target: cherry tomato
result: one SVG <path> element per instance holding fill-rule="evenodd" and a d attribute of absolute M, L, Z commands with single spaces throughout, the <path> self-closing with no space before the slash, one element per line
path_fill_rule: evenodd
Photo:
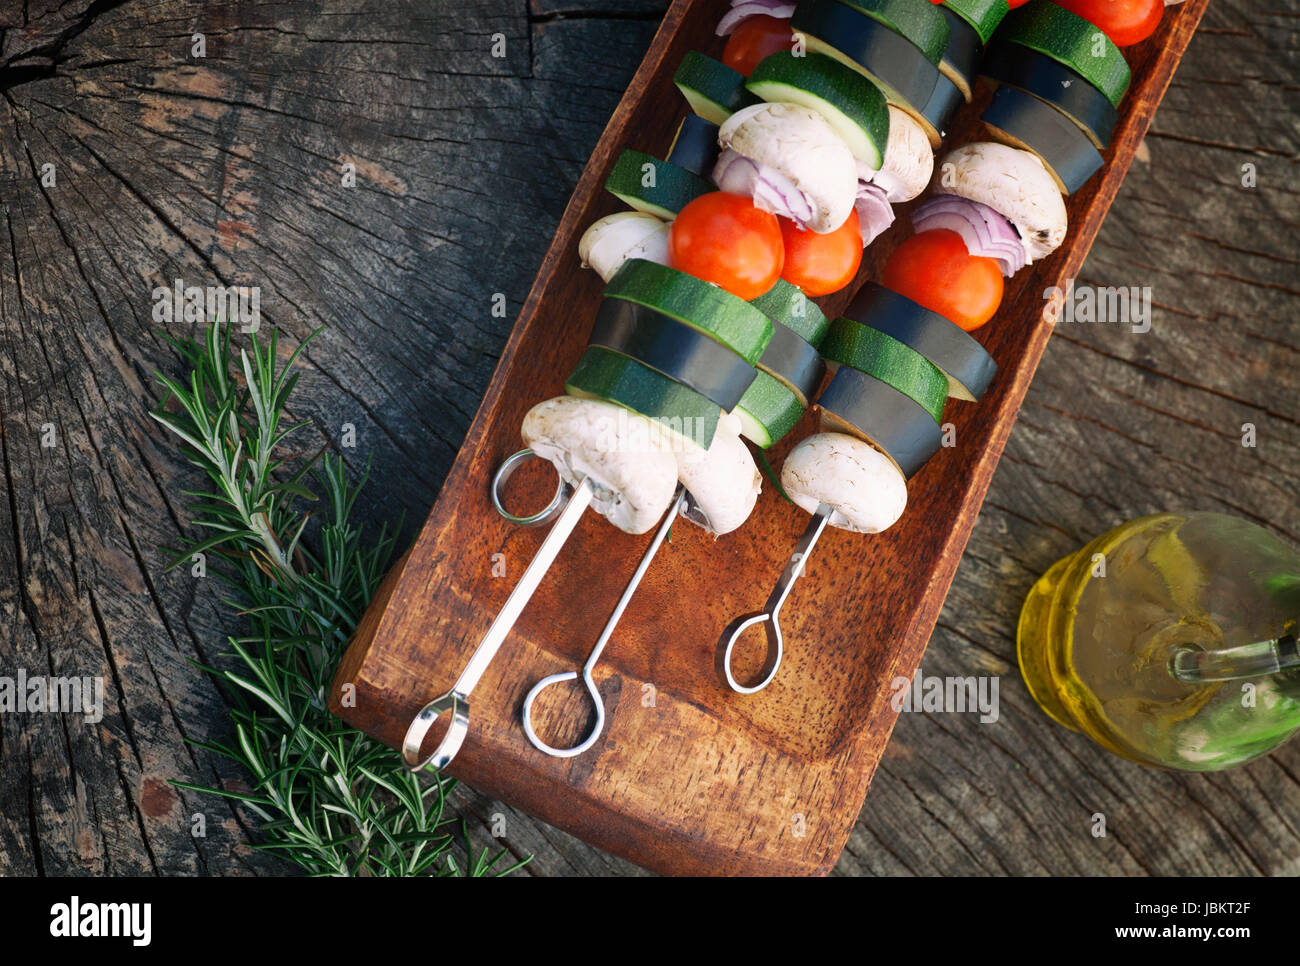
<path fill-rule="evenodd" d="M 753 299 L 769 290 L 781 273 L 784 257 L 781 229 L 776 216 L 756 208 L 749 197 L 721 192 L 714 192 L 698 197 L 684 206 L 672 223 L 669 234 L 669 257 L 671 266 L 699 278 L 716 284 L 743 299 Z"/>
<path fill-rule="evenodd" d="M 1010 8 L 1014 9 L 1021 6 L 1025 4 L 1029 0 L 1008 0 Z"/>
<path fill-rule="evenodd" d="M 992 258 L 970 255 L 960 234 L 946 229 L 934 229 L 914 236 L 901 244 L 890 256 L 883 273 L 884 286 L 945 317 L 964 330 L 972 330 L 986 323 L 998 309 L 1003 293 L 1003 278 L 998 260 Z"/>
<path fill-rule="evenodd" d="M 858 215 L 854 209 L 844 224 L 834 231 L 822 234 L 800 229 L 796 223 L 783 217 L 779 218 L 784 245 L 784 265 L 780 277 L 800 288 L 808 297 L 816 297 L 840 290 L 850 283 L 859 269 L 863 252 Z"/>
<path fill-rule="evenodd" d="M 1131 46 L 1148 38 L 1156 29 L 1160 21 L 1164 8 L 1163 0 L 1055 0 L 1058 5 L 1089 21 L 1100 29 L 1119 47 Z"/>
<path fill-rule="evenodd" d="M 763 15 L 755 15 L 742 22 L 729 37 L 724 49 L 722 59 L 723 63 L 747 77 L 762 59 L 773 53 L 792 48 L 792 33 L 789 20 Z"/>

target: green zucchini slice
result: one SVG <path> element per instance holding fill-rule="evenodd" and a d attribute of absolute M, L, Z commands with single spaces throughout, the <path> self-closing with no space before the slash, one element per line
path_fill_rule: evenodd
<path fill-rule="evenodd" d="M 821 350 L 828 362 L 851 367 L 885 382 L 917 403 L 939 424 L 948 394 L 948 381 L 942 372 L 920 353 L 886 334 L 848 318 L 840 317 L 832 322 Z"/>
<path fill-rule="evenodd" d="M 774 326 L 769 318 L 749 303 L 716 286 L 681 271 L 641 259 L 630 259 L 624 263 L 610 280 L 605 290 L 605 297 L 637 303 L 688 325 L 732 350 L 751 366 L 758 362 L 771 339 Z"/>
<path fill-rule="evenodd" d="M 684 55 L 673 80 L 695 114 L 716 125 L 721 125 L 732 113 L 758 102 L 757 98 L 745 89 L 745 76 L 714 59 L 696 51 L 689 51 Z"/>
<path fill-rule="evenodd" d="M 576 397 L 598 399 L 614 403 L 655 421 L 662 427 L 706 449 L 711 445 L 721 411 L 718 405 L 694 390 L 628 357 L 599 346 L 589 346 L 565 385 L 566 392 Z"/>
<path fill-rule="evenodd" d="M 1130 70 L 1119 48 L 1097 27 L 1087 20 L 1046 0 L 1035 0 L 1009 14 L 998 30 L 998 39 L 1037 51 L 1061 63 L 1075 71 L 1103 93 L 1114 107 L 1118 107 L 1130 84 Z"/>
<path fill-rule="evenodd" d="M 798 288 L 784 279 L 778 278 L 777 282 L 763 295 L 751 300 L 752 304 L 775 322 L 785 325 L 814 347 L 819 347 L 829 325 L 829 321 L 818 305 Z"/>
<path fill-rule="evenodd" d="M 928 125 L 921 112 L 931 97 L 939 71 L 916 46 L 878 21 L 836 0 L 801 0 L 791 20 L 792 31 L 804 35 L 808 51 L 828 55 L 861 73 L 878 86 L 888 101 Z"/>
<path fill-rule="evenodd" d="M 734 410 L 742 425 L 741 433 L 762 449 L 766 449 L 778 442 L 797 424 L 806 411 L 806 407 L 790 388 L 768 373 L 760 370 L 748 391 Z"/>
<path fill-rule="evenodd" d="M 877 20 L 915 45 L 933 64 L 938 65 L 943 52 L 949 40 L 948 26 L 934 3 L 929 0 L 842 0 L 845 4 Z"/>
<path fill-rule="evenodd" d="M 684 206 L 696 197 L 717 190 L 712 183 L 675 164 L 660 160 L 638 151 L 625 149 L 618 157 L 605 182 L 605 188 L 634 209 L 671 221 Z"/>
<path fill-rule="evenodd" d="M 810 108 L 825 118 L 856 158 L 874 170 L 880 168 L 888 140 L 889 116 L 885 99 L 879 88 L 861 74 L 826 54 L 813 52 L 797 55 L 791 51 L 778 51 L 761 60 L 749 77 L 746 88 L 766 101 L 792 103 Z"/>
<path fill-rule="evenodd" d="M 956 13 L 975 29 L 982 44 L 987 45 L 995 30 L 1010 11 L 1008 0 L 947 0 L 942 6 Z"/>

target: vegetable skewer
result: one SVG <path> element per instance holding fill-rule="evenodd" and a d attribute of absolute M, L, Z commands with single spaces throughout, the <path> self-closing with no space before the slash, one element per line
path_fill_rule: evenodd
<path fill-rule="evenodd" d="M 1122 54 L 1090 21 L 1061 8 L 1089 6 L 1037 0 L 1004 21 L 990 54 L 991 81 L 1002 83 L 982 119 L 992 142 L 975 142 L 950 151 L 936 172 L 935 196 L 912 213 L 915 235 L 896 249 L 884 269 L 884 284 L 891 292 L 868 285 L 849 310 L 850 319 L 836 319 L 822 353 L 841 366 L 818 402 L 823 414 L 822 432 L 803 441 L 791 453 L 782 472 L 782 484 L 796 502 L 814 513 L 804 537 L 822 532 L 827 524 L 872 533 L 883 527 L 838 524 L 825 510 L 832 504 L 820 480 L 799 472 L 812 449 L 858 442 L 878 450 L 894 464 L 894 488 L 938 451 L 942 401 L 919 365 L 924 361 L 949 381 L 947 397 L 978 399 L 996 367 L 980 346 L 959 331 L 981 327 L 998 310 L 1004 277 L 1059 248 L 1066 235 L 1066 210 L 1061 195 L 1075 192 L 1098 168 L 1130 75 Z M 857 467 L 857 459 L 844 456 L 825 469 L 856 474 L 846 510 L 888 500 Z M 935 425 L 916 415 L 927 402 Z M 758 622 L 750 620 L 728 638 L 728 654 L 739 631 Z"/>

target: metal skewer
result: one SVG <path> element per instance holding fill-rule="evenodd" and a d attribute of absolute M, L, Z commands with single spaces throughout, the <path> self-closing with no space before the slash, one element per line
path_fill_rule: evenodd
<path fill-rule="evenodd" d="M 426 704 L 409 725 L 401 748 L 406 767 L 414 771 L 430 766 L 441 770 L 454 759 L 468 732 L 469 695 L 479 681 L 592 500 L 595 491 L 585 476 L 572 493 L 527 569 L 478 645 L 450 690 Z M 437 720 L 446 713 L 450 715 L 447 730 L 436 748 L 428 757 L 421 759 L 420 752 L 423 741 Z M 493 484 L 493 500 L 504 516 L 498 493 L 499 488 L 519 464 L 528 458 L 515 453 L 498 471 Z M 552 507 L 548 506 L 537 517 L 552 513 Z M 561 499 L 564 485 L 562 481 L 556 499 Z"/>
<path fill-rule="evenodd" d="M 783 637 L 779 621 L 779 612 L 805 567 L 807 559 L 827 525 L 834 510 L 825 503 L 820 503 L 810 522 L 796 545 L 789 562 L 780 577 L 763 610 L 753 615 L 739 618 L 729 626 L 731 630 L 722 659 L 722 666 L 727 683 L 732 690 L 742 694 L 756 693 L 770 684 L 779 668 L 783 654 Z M 736 680 L 731 667 L 734 648 L 742 634 L 758 624 L 764 624 L 768 639 L 768 650 L 766 660 L 758 681 L 751 685 L 742 685 Z"/>
<path fill-rule="evenodd" d="M 618 623 L 665 538 L 688 499 L 686 491 L 679 485 L 677 496 L 629 581 L 581 670 L 571 670 L 550 675 L 539 680 L 528 693 L 522 709 L 522 722 L 528 740 L 539 750 L 553 757 L 566 758 L 577 756 L 591 747 L 602 734 L 605 721 L 605 707 L 592 675 L 593 668 L 599 660 Z M 582 742 L 569 748 L 557 748 L 546 743 L 535 732 L 532 721 L 532 711 L 536 698 L 546 687 L 576 679 L 580 673 L 596 712 L 596 719 L 590 732 Z"/>

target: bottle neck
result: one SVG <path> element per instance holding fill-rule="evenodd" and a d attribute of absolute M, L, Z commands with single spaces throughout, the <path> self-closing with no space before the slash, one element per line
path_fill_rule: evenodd
<path fill-rule="evenodd" d="M 1277 638 L 1209 652 L 1191 643 L 1178 648 L 1170 658 L 1168 667 L 1171 675 L 1182 683 L 1195 684 L 1252 678 L 1300 667 L 1300 646 L 1294 633 Z"/>

